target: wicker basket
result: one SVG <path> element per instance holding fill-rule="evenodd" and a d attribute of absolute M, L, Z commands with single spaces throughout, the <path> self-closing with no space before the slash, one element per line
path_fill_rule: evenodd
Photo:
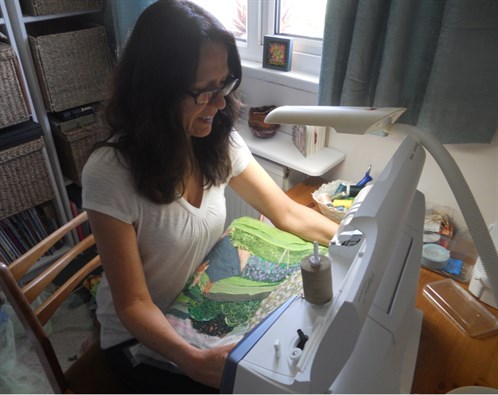
<path fill-rule="evenodd" d="M 29 120 L 29 114 L 28 107 L 26 103 L 23 90 L 23 86 L 20 81 L 18 70 L 17 58 L 11 46 L 7 44 L 0 42 L 0 95 L 2 102 L 0 106 L 0 128 L 2 128 Z"/>
<path fill-rule="evenodd" d="M 46 107 L 49 112 L 56 112 L 103 100 L 107 97 L 107 88 L 111 71 L 111 65 L 105 30 L 103 26 L 95 26 L 74 31 L 29 37 L 30 44 Z"/>
<path fill-rule="evenodd" d="M 52 14 L 84 10 L 99 10 L 103 8 L 104 4 L 104 0 L 21 0 L 21 6 L 24 14 L 34 16 Z"/>
<path fill-rule="evenodd" d="M 334 195 L 337 189 L 341 183 L 347 185 L 351 185 L 352 183 L 348 181 L 340 180 L 336 180 L 329 183 L 323 184 L 316 190 L 312 194 L 313 199 L 318 206 L 320 210 L 323 215 L 337 223 L 340 223 L 348 211 L 343 210 L 343 211 L 338 210 L 323 203 L 319 197 L 321 194 L 326 193 L 331 196 Z"/>
<path fill-rule="evenodd" d="M 34 140 L 0 151 L 0 219 L 8 217 L 12 215 L 50 200 L 54 198 L 55 194 L 51 184 L 46 157 L 43 151 L 45 146 L 42 136 Z"/>
<path fill-rule="evenodd" d="M 82 170 L 96 142 L 105 140 L 108 136 L 108 130 L 104 128 L 100 122 L 94 122 L 93 124 L 89 124 L 73 129 L 62 131 L 63 128 L 52 127 L 53 136 L 59 160 L 63 174 L 77 185 L 81 186 L 81 176 Z"/>

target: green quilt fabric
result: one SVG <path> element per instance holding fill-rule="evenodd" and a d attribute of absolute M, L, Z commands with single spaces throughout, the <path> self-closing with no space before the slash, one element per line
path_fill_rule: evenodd
<path fill-rule="evenodd" d="M 313 253 L 313 244 L 264 222 L 248 217 L 242 217 L 233 221 L 221 239 L 208 254 L 167 313 L 167 317 L 177 332 L 191 343 L 201 348 L 206 348 L 238 341 L 272 311 L 291 297 L 302 293 L 302 285 L 300 267 L 301 260 Z M 320 247 L 320 254 L 327 254 L 326 247 Z"/>

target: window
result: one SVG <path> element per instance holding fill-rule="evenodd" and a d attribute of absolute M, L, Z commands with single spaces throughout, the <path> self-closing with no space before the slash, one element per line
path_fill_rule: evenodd
<path fill-rule="evenodd" d="M 242 41 L 245 42 L 247 38 L 247 0 L 231 0 L 227 1 L 199 0 L 192 0 L 192 1 L 210 12 L 218 18 L 228 30 L 232 31 L 238 41 Z"/>
<path fill-rule="evenodd" d="M 261 63 L 262 59 L 263 35 L 280 35 L 294 38 L 292 65 L 292 70 L 318 75 L 320 67 L 322 40 L 325 15 L 326 0 L 230 0 L 226 1 L 200 0 L 192 0 L 196 3 L 213 13 L 227 28 L 233 32 L 237 40 L 242 59 Z"/>
<path fill-rule="evenodd" d="M 279 34 L 304 38 L 322 40 L 323 36 L 324 22 L 324 17 L 326 6 L 326 0 L 313 0 L 309 1 L 297 0 L 280 0 L 276 2 L 276 11 L 277 15 L 276 20 L 275 32 Z"/>

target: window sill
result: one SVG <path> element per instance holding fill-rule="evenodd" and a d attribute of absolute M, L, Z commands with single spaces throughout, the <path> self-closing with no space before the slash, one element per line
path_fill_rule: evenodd
<path fill-rule="evenodd" d="M 262 67 L 261 63 L 247 60 L 242 60 L 243 73 L 243 77 L 252 78 L 296 89 L 318 94 L 319 78 L 317 75 L 294 71 L 285 72 L 264 68 Z"/>

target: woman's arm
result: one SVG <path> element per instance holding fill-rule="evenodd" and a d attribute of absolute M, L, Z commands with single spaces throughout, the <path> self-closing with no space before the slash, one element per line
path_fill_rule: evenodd
<path fill-rule="evenodd" d="M 277 227 L 282 230 L 295 234 L 309 241 L 317 241 L 323 245 L 327 245 L 337 230 L 338 225 L 321 214 L 303 205 L 296 203 L 285 194 L 255 159 L 252 159 L 245 170 L 237 176 L 232 178 L 229 183 L 230 187 L 242 198 L 248 203 L 265 216 Z"/>
<path fill-rule="evenodd" d="M 201 350 L 189 344 L 179 335 L 169 323 L 164 314 L 153 302 L 147 287 L 140 255 L 138 250 L 135 230 L 132 225 L 127 224 L 112 217 L 92 210 L 88 210 L 88 215 L 106 276 L 109 282 L 116 311 L 122 323 L 138 341 L 176 364 L 193 379 L 209 386 L 219 388 L 226 357 L 233 346 L 220 347 L 207 350 Z"/>

